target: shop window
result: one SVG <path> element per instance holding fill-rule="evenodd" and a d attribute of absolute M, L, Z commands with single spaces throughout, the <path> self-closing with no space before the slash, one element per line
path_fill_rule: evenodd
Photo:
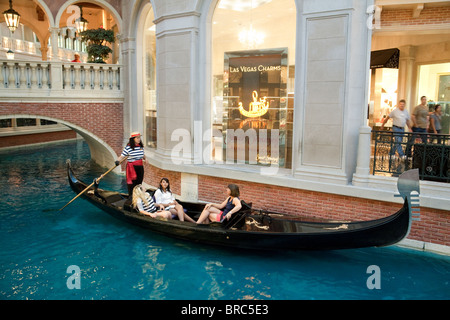
<path fill-rule="evenodd" d="M 153 23 L 154 17 L 153 7 L 148 14 L 145 23 L 143 49 L 143 76 L 144 78 L 142 82 L 144 86 L 143 89 L 144 98 L 143 96 L 145 117 L 145 123 L 146 145 L 155 149 L 157 145 L 157 112 L 156 89 L 156 45 L 155 24 Z"/>
<path fill-rule="evenodd" d="M 450 124 L 450 63 L 439 63 L 435 64 L 421 65 L 419 68 L 418 101 L 421 96 L 426 96 L 430 112 L 433 112 L 435 104 L 440 104 L 442 109 L 441 123 L 442 129 L 441 133 L 445 134 L 449 134 Z"/>
<path fill-rule="evenodd" d="M 79 39 L 75 38 L 74 40 L 73 38 L 73 50 L 78 51 L 80 51 L 81 47 L 80 49 L 80 43 Z"/>
<path fill-rule="evenodd" d="M 382 124 L 384 119 L 395 109 L 398 99 L 397 95 L 398 91 L 398 69 L 394 68 L 372 68 L 371 87 L 371 98 L 369 104 L 369 126 L 373 127 L 377 131 Z M 386 127 L 392 127 L 392 119 L 386 125 Z"/>
<path fill-rule="evenodd" d="M 212 100 L 211 104 L 212 140 L 212 159 L 217 163 L 242 163 L 261 166 L 274 165 L 284 168 L 292 168 L 292 145 L 294 90 L 296 19 L 295 0 L 260 0 L 232 1 L 222 0 L 217 3 L 212 22 Z"/>
<path fill-rule="evenodd" d="M 67 29 L 64 37 L 64 48 L 71 50 L 72 50 L 72 39 L 70 38 L 69 31 L 70 33 L 69 29 Z"/>

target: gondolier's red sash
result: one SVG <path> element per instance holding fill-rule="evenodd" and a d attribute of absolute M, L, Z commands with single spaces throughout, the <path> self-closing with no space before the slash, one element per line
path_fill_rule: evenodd
<path fill-rule="evenodd" d="M 143 161 L 141 160 L 137 160 L 133 162 L 127 162 L 126 171 L 127 184 L 131 184 L 134 182 L 131 182 L 137 178 L 137 177 L 134 166 L 136 165 L 141 166 L 143 166 Z"/>

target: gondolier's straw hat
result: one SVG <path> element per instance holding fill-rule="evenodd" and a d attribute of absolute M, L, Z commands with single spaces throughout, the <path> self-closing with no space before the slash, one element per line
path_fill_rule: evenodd
<path fill-rule="evenodd" d="M 130 134 L 130 138 L 133 138 L 141 136 L 142 135 L 138 132 L 133 132 Z"/>

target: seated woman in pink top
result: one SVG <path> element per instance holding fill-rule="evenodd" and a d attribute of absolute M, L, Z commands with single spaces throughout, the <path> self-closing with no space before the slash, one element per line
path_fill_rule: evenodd
<path fill-rule="evenodd" d="M 226 200 L 220 204 L 208 203 L 205 207 L 198 220 L 197 219 L 197 224 L 207 223 L 206 221 L 209 217 L 209 221 L 214 222 L 221 222 L 225 219 L 229 220 L 234 213 L 240 210 L 242 206 L 239 197 L 239 187 L 234 184 L 229 184 L 226 190 L 228 196 Z"/>

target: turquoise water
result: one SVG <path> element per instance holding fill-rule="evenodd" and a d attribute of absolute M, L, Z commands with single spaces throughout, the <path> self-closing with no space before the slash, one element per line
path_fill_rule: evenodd
<path fill-rule="evenodd" d="M 56 211 L 75 196 L 67 181 L 65 159 L 70 158 L 77 174 L 87 183 L 105 171 L 91 162 L 88 147 L 82 141 L 67 144 L 40 147 L 0 154 L 0 191 L 2 195 L 0 206 L 1 223 L 0 228 L 0 298 L 4 300 L 43 299 L 171 299 L 227 299 L 231 300 L 246 299 L 444 299 L 450 299 L 450 257 L 395 247 L 317 252 L 288 252 L 270 253 L 225 249 L 189 243 L 150 233 L 143 229 L 120 222 L 82 199 L 78 199 L 61 212 Z M 101 181 L 102 188 L 126 191 L 123 176 L 110 174 Z M 77 282 L 71 282 L 72 272 L 67 272 L 67 267 L 76 265 L 80 272 Z M 378 276 L 380 288 L 368 289 L 368 277 Z M 379 266 L 379 273 L 373 274 L 366 269 L 373 265 Z M 68 283 L 79 283 L 79 289 L 69 289 Z"/>

